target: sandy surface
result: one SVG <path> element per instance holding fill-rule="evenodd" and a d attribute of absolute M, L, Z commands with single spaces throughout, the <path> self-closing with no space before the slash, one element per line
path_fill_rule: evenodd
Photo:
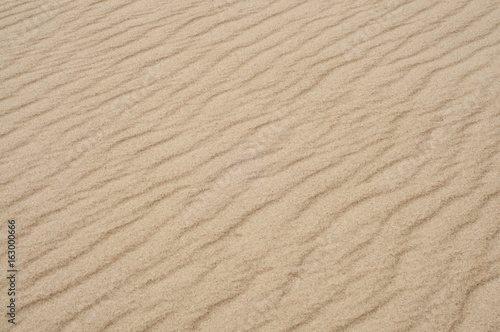
<path fill-rule="evenodd" d="M 0 191 L 2 274 L 0 304 L 6 314 L 10 300 L 7 243 L 9 220 L 15 220 L 15 326 L 3 313 L 0 331 L 455 331 L 500 332 L 500 3 L 495 0 L 335 0 L 213 1 L 89 0 L 5 1 L 0 4 Z"/>

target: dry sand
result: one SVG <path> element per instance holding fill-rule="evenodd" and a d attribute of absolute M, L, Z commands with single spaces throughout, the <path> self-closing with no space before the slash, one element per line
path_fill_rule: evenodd
<path fill-rule="evenodd" d="M 500 2 L 496 0 L 335 0 L 214 1 L 90 0 L 4 1 L 0 5 L 0 170 L 2 269 L 0 331 L 475 331 L 500 332 Z M 15 296 L 9 296 L 7 245 L 9 220 L 15 220 Z M 15 326 L 6 315 L 10 299 L 15 298 Z"/>

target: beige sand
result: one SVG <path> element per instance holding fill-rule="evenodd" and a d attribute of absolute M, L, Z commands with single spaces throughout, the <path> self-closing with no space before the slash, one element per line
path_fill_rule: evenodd
<path fill-rule="evenodd" d="M 4 313 L 0 327 L 4 331 L 500 331 L 500 3 L 496 0 L 337 0 L 157 1 L 148 0 L 8 1 L 0 3 L 0 151 L 2 274 L 1 307 L 9 311 L 7 251 L 8 219 L 16 220 L 16 325 Z"/>

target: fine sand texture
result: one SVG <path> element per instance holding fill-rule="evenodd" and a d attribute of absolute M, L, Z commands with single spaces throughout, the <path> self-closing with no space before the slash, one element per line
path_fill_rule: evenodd
<path fill-rule="evenodd" d="M 499 332 L 500 323 L 500 0 L 164 0 L 5 0 L 0 3 L 0 279 L 1 331 L 42 332 L 69 331 L 102 331 L 231 332 L 236 331 Z M 8 235 L 15 244 L 8 250 Z M 16 309 L 7 308 L 14 299 Z"/>

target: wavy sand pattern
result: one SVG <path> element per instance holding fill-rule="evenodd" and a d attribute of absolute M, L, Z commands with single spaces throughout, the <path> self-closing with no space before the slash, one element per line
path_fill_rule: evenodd
<path fill-rule="evenodd" d="M 500 331 L 500 3 L 496 0 L 331 0 L 219 0 L 153 1 L 149 0 L 7 1 L 0 3 L 0 184 L 2 223 L 2 270 L 7 270 L 7 220 L 15 218 L 17 234 L 17 309 L 15 326 L 2 316 L 1 331 Z M 8 304 L 6 279 L 2 276 L 1 307 Z"/>

